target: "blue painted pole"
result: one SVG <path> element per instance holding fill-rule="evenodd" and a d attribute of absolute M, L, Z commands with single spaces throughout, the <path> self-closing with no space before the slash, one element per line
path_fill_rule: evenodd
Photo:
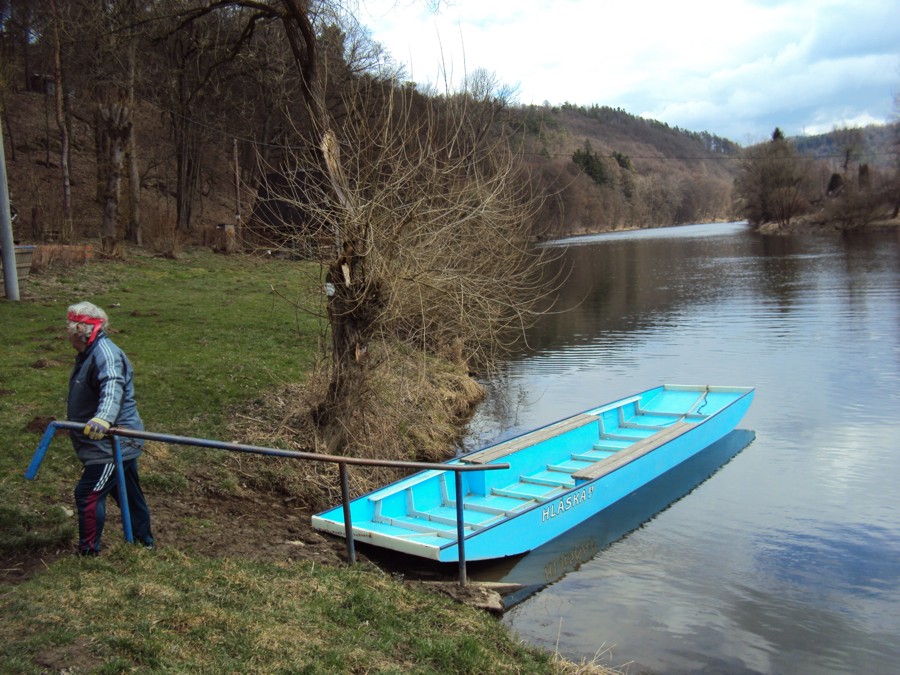
<path fill-rule="evenodd" d="M 50 422 L 42 437 L 42 438 L 34 454 L 31 462 L 24 476 L 29 480 L 35 480 L 39 468 L 47 451 L 55 433 L 57 426 L 55 422 Z"/>
<path fill-rule="evenodd" d="M 464 535 L 462 472 L 473 471 L 502 470 L 511 468 L 508 463 L 501 463 L 482 465 L 457 465 L 350 457 L 286 450 L 189 437 L 112 427 L 109 432 L 114 441 L 114 456 L 119 484 L 119 492 L 126 540 L 131 542 L 133 538 L 124 480 L 124 469 L 117 437 L 136 438 L 167 443 L 219 449 L 237 452 L 260 454 L 266 456 L 276 456 L 338 464 L 341 473 L 342 493 L 348 556 L 351 563 L 355 561 L 355 551 L 349 505 L 349 485 L 346 465 L 379 466 L 425 470 L 450 470 L 454 472 L 457 501 L 457 526 L 460 580 L 461 585 L 467 584 Z M 80 431 L 85 425 L 69 421 L 56 421 L 50 423 L 36 451 L 26 475 L 30 479 L 34 478 L 56 428 Z"/>
<path fill-rule="evenodd" d="M 123 523 L 123 529 L 125 540 L 129 543 L 133 543 L 133 535 L 131 523 L 130 512 L 127 495 L 127 490 L 125 484 L 125 477 L 120 444 L 118 437 L 112 436 L 114 452 L 114 459 L 118 485 L 117 486 L 120 510 Z"/>

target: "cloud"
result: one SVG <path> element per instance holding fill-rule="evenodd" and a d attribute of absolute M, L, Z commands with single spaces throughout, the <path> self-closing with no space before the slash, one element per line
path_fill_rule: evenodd
<path fill-rule="evenodd" d="M 564 103 L 609 105 L 688 129 L 715 133 L 745 143 L 767 138 L 776 125 L 790 135 L 826 131 L 835 126 L 890 121 L 894 111 L 893 96 L 900 88 L 900 7 L 895 0 L 700 0 L 684 3 L 638 0 L 454 0 L 436 14 L 427 12 L 422 1 L 394 4 L 393 0 L 363 0 L 361 20 L 398 61 L 407 65 L 413 80 L 443 87 L 445 82 L 458 85 L 465 73 L 481 67 L 496 74 L 502 82 L 518 86 L 520 103 Z"/>

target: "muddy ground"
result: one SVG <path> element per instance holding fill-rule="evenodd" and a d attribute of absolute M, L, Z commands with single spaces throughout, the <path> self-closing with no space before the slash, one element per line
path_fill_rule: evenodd
<path fill-rule="evenodd" d="M 310 513 L 274 499 L 256 496 L 247 498 L 227 497 L 220 495 L 160 496 L 148 494 L 154 533 L 159 547 L 173 546 L 189 554 L 213 557 L 229 557 L 262 561 L 309 560 L 331 565 L 343 565 L 347 559 L 345 544 L 342 539 L 319 533 L 310 526 Z M 21 552 L 4 556 L 0 561 L 0 583 L 18 583 L 30 577 L 61 556 L 76 554 L 74 540 L 70 548 Z M 104 532 L 105 545 L 122 539 L 121 519 L 117 508 L 112 504 L 108 509 L 108 518 Z"/>
<path fill-rule="evenodd" d="M 234 558 L 268 562 L 291 561 L 308 561 L 331 566 L 348 565 L 348 552 L 343 538 L 322 533 L 312 528 L 309 511 L 293 506 L 273 496 L 225 497 L 218 495 L 193 495 L 183 498 L 167 495 L 164 499 L 148 494 L 155 537 L 160 548 L 171 546 L 190 554 L 215 558 Z M 501 587 L 471 583 L 464 588 L 459 586 L 457 565 L 439 565 L 362 546 L 355 547 L 356 563 L 373 565 L 407 583 L 445 594 L 458 601 L 494 613 L 503 613 Z M 75 541 L 69 548 L 29 551 L 0 556 L 0 585 L 18 584 L 38 574 L 60 557 L 75 555 Z M 117 507 L 110 505 L 104 535 L 104 542 L 120 541 L 122 536 L 121 521 Z"/>

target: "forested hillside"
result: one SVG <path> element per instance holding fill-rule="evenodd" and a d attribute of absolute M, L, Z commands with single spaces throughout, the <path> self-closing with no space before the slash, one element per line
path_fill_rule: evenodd
<path fill-rule="evenodd" d="M 524 131 L 524 152 L 536 183 L 546 196 L 537 231 L 542 236 L 625 228 L 666 226 L 681 223 L 721 220 L 731 217 L 731 187 L 741 147 L 729 140 L 704 132 L 690 132 L 636 116 L 623 110 L 597 106 L 586 108 L 567 104 L 560 107 L 530 107 L 511 111 L 512 124 Z"/>
<path fill-rule="evenodd" d="M 228 11 L 213 11 L 206 2 L 173 0 L 146 6 L 123 0 L 116 2 L 4 0 L 0 4 L 0 96 L 11 196 L 18 213 L 15 236 L 20 240 L 101 238 L 108 249 L 123 239 L 169 251 L 180 242 L 215 243 L 232 224 L 247 244 L 280 245 L 281 239 L 251 237 L 260 222 L 259 194 L 266 198 L 263 227 L 308 232 L 308 204 L 317 198 L 322 176 L 305 99 L 306 83 L 279 28 L 279 12 L 293 3 L 237 3 Z M 742 150 L 735 142 L 701 131 L 683 130 L 606 106 L 519 106 L 498 75 L 475 70 L 455 90 L 439 91 L 407 81 L 403 72 L 357 22 L 334 3 L 315 3 L 309 17 L 317 36 L 322 105 L 339 125 L 356 105 L 387 105 L 387 90 L 403 96 L 407 114 L 423 137 L 455 120 L 470 142 L 504 138 L 528 170 L 521 179 L 538 205 L 531 229 L 537 239 L 583 232 L 729 219 L 736 215 L 732 190 Z M 883 148 L 891 137 L 889 128 L 875 127 L 795 140 L 799 154 L 825 156 L 837 163 L 847 146 Z M 341 135 L 341 152 L 354 154 L 360 129 Z M 368 171 L 356 165 L 348 179 L 358 186 Z M 874 156 L 891 163 L 895 157 L 876 151 Z"/>

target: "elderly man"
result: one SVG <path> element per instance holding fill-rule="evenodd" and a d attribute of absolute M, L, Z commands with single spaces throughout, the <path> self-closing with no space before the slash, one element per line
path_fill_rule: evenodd
<path fill-rule="evenodd" d="M 106 434 L 111 426 L 141 430 L 143 425 L 135 403 L 132 365 L 124 353 L 107 335 L 108 317 L 103 310 L 89 302 L 82 302 L 68 307 L 67 332 L 72 345 L 78 353 L 70 379 L 68 398 L 68 420 L 86 423 L 82 432 L 72 432 L 71 437 L 76 453 L 83 466 L 83 473 L 74 491 L 79 520 L 79 541 L 78 550 L 81 555 L 96 555 L 99 551 L 105 516 L 106 498 L 110 491 L 118 504 L 112 439 Z M 121 438 L 120 443 L 124 468 L 125 484 L 134 540 L 149 548 L 154 547 L 149 510 L 140 486 L 137 459 L 143 448 L 143 440 Z"/>

